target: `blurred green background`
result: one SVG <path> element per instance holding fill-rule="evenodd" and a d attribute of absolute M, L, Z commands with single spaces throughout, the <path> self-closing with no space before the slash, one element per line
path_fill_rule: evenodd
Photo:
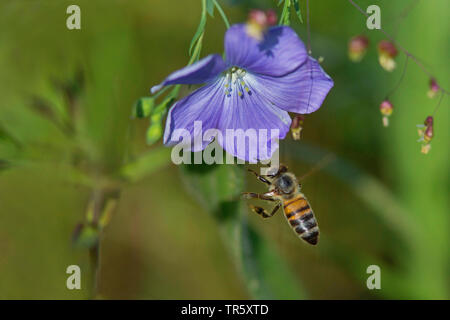
<path fill-rule="evenodd" d="M 346 1 L 311 1 L 312 55 L 324 57 L 323 67 L 336 83 L 321 109 L 307 117 L 302 141 L 295 142 L 289 137 L 281 143 L 281 160 L 300 177 L 326 157 L 332 161 L 303 181 L 303 189 L 315 212 L 321 229 L 320 246 L 311 248 L 296 237 L 280 213 L 266 221 L 252 213 L 236 196 L 242 191 L 262 191 L 266 190 L 239 166 L 215 166 L 198 170 L 188 167 L 179 168 L 170 162 L 170 151 L 159 142 L 149 147 L 145 138 L 149 119 L 131 119 L 133 105 L 139 97 L 148 95 L 151 86 L 160 82 L 167 74 L 187 64 L 189 44 L 199 21 L 201 6 L 200 0 L 55 1 L 51 0 L 9 0 L 0 4 L 0 298 L 57 299 L 82 299 L 92 297 L 92 271 L 88 250 L 72 246 L 71 238 L 76 225 L 83 222 L 91 201 L 100 193 L 120 195 L 110 222 L 102 232 L 97 298 L 126 299 L 232 299 L 258 298 L 313 299 L 449 299 L 450 294 L 448 96 L 435 116 L 435 135 L 429 155 L 420 154 L 416 126 L 432 113 L 437 102 L 426 97 L 428 78 L 411 60 L 404 80 L 392 98 L 395 108 L 390 127 L 382 128 L 378 105 L 400 77 L 405 55 L 398 55 L 398 68 L 391 74 L 382 70 L 377 61 L 376 42 L 383 39 L 381 32 L 366 30 L 364 17 Z M 382 9 L 382 27 L 393 34 L 399 21 L 397 41 L 423 60 L 444 87 L 449 89 L 449 2 L 445 0 L 420 1 L 401 22 L 396 17 L 414 1 L 376 1 Z M 201 55 L 222 51 L 225 27 L 218 13 L 208 18 Z M 249 8 L 276 8 L 276 1 L 235 1 L 220 1 L 232 24 L 245 21 Z M 365 31 L 371 40 L 369 52 L 360 64 L 352 64 L 347 57 L 348 38 Z M 66 267 L 75 263 L 82 269 L 82 291 L 66 289 Z M 66 7 L 72 3 L 81 6 L 81 30 L 66 29 Z M 381 290 L 366 289 L 367 267 L 373 263 L 381 267 Z M 292 17 L 292 27 L 306 40 L 306 26 Z M 363 9 L 375 2 L 359 0 Z M 180 95 L 187 95 L 189 88 L 183 88 Z"/>

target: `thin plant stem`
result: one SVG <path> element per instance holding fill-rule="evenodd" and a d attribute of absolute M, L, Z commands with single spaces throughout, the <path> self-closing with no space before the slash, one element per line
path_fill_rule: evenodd
<path fill-rule="evenodd" d="M 396 85 L 386 96 L 386 100 L 397 90 L 405 76 L 408 63 L 409 57 L 410 56 L 406 56 L 406 58 L 402 73 L 400 78 Z"/>
<path fill-rule="evenodd" d="M 437 105 L 434 110 L 432 115 L 434 118 L 434 116 L 438 110 L 444 97 L 444 92 L 441 92 L 441 95 Z"/>
<path fill-rule="evenodd" d="M 100 241 L 98 241 L 98 243 L 91 248 L 89 250 L 90 260 L 91 266 L 92 280 L 91 299 L 96 299 L 97 295 L 98 295 L 100 266 Z"/>
<path fill-rule="evenodd" d="M 156 99 L 171 87 L 171 85 L 167 86 L 166 86 L 160 90 L 155 94 L 151 97 L 155 99 Z"/>
<path fill-rule="evenodd" d="M 407 56 L 413 60 L 422 70 L 427 76 L 431 78 L 435 78 L 429 70 L 423 65 L 421 61 L 402 46 L 397 42 L 395 41 L 393 37 L 389 35 L 386 31 L 380 27 L 379 31 L 383 33 L 389 40 L 395 43 L 398 48 L 399 49 Z M 365 11 L 352 0 L 348 0 L 350 4 L 351 4 L 366 17 L 368 18 L 369 16 Z M 441 87 L 440 88 L 440 89 L 443 93 L 448 94 L 450 93 L 450 92 L 445 89 Z"/>

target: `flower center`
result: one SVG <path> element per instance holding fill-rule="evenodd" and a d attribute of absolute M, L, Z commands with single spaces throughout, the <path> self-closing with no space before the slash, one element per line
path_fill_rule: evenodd
<path fill-rule="evenodd" d="M 225 89 L 225 93 L 227 97 L 231 97 L 232 90 L 234 90 L 238 93 L 239 97 L 244 98 L 244 93 L 246 92 L 250 95 L 252 94 L 250 89 L 247 85 L 245 81 L 246 74 L 247 74 L 246 70 L 234 66 L 226 71 Z"/>

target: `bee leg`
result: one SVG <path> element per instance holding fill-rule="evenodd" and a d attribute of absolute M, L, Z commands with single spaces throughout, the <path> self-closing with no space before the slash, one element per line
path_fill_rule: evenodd
<path fill-rule="evenodd" d="M 250 206 L 253 211 L 259 215 L 260 215 L 264 218 L 268 218 L 273 216 L 278 210 L 281 206 L 282 203 L 280 202 L 275 206 L 270 214 L 264 209 L 260 207 L 254 206 Z"/>
<path fill-rule="evenodd" d="M 253 173 L 260 181 L 267 184 L 267 185 L 271 185 L 271 182 L 269 181 L 265 178 L 260 175 L 256 172 L 251 169 L 248 169 L 248 171 Z"/>
<path fill-rule="evenodd" d="M 244 199 L 257 199 L 271 201 L 276 201 L 273 197 L 273 192 L 269 192 L 264 194 L 261 194 L 249 192 L 243 192 L 242 195 Z"/>

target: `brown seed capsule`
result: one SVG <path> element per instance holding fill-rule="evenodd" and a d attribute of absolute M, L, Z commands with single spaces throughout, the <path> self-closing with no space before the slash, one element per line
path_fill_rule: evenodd
<path fill-rule="evenodd" d="M 360 62 L 365 55 L 367 51 L 369 44 L 369 40 L 366 36 L 362 35 L 358 35 L 350 39 L 348 46 L 348 54 L 351 61 L 356 62 Z"/>
<path fill-rule="evenodd" d="M 301 138 L 303 128 L 303 124 L 304 120 L 305 119 L 303 115 L 296 115 L 292 120 L 291 126 L 291 130 L 292 136 L 294 140 L 300 140 Z"/>
<path fill-rule="evenodd" d="M 395 58 L 398 54 L 397 48 L 396 47 L 394 43 L 386 40 L 381 40 L 378 45 L 379 61 L 380 65 L 386 70 L 390 72 L 394 70 L 396 66 Z"/>

